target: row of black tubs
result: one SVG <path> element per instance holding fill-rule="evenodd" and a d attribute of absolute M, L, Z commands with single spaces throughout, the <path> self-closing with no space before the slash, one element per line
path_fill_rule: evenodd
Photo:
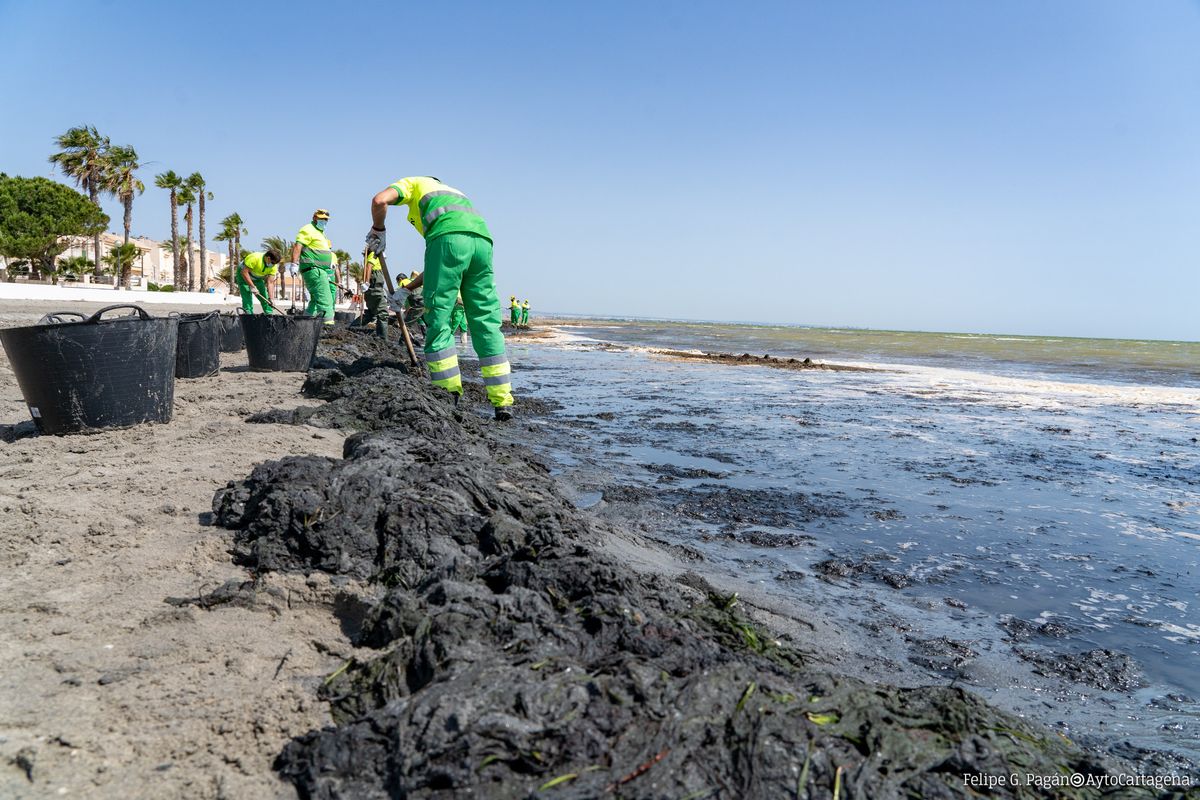
<path fill-rule="evenodd" d="M 240 313 L 176 313 L 154 317 L 139 305 L 125 304 L 105 307 L 88 316 L 77 312 L 57 312 L 43 316 L 35 325 L 0 330 L 0 339 L 36 427 L 42 434 L 66 434 L 129 426 L 145 422 L 169 422 L 173 413 L 175 380 L 211 377 L 220 371 L 220 353 L 246 351 L 250 371 L 307 371 L 314 355 L 323 324 L 321 317 L 298 315 L 255 315 Z"/>

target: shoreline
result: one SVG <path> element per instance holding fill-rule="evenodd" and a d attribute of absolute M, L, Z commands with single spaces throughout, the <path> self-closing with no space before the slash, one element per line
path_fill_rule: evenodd
<path fill-rule="evenodd" d="M 739 355 L 723 352 L 696 352 L 666 349 L 654 349 L 653 353 L 664 358 L 688 361 L 697 361 L 732 366 L 760 366 L 797 371 L 812 370 L 842 372 L 869 372 L 882 370 L 871 367 L 853 366 L 814 361 L 809 356 L 802 359 L 773 357 L 768 354 L 757 356 L 746 353 Z"/>
<path fill-rule="evenodd" d="M 1009 711 L 1045 720 L 1070 737 L 1099 734 L 1088 746 L 1111 747 L 1119 730 L 1145 748 L 1196 758 L 1194 680 L 1183 678 L 1187 659 L 1180 646 L 1157 659 L 1156 639 L 1191 634 L 1182 615 L 1147 614 L 1129 634 L 1101 635 L 1090 614 L 1062 615 L 1088 599 L 1064 588 L 1058 605 L 1037 591 L 1039 583 L 1069 585 L 1062 568 L 1084 544 L 1097 571 L 1076 571 L 1075 578 L 1105 588 L 1122 575 L 1103 559 L 1138 541 L 1115 529 L 1106 547 L 1048 537 L 1012 504 L 1048 508 L 1077 496 L 1079 476 L 1131 462 L 1129 449 L 1108 451 L 1102 445 L 1104 429 L 1073 416 L 1073 408 L 1118 428 L 1124 441 L 1146 437 L 1163 460 L 1112 472 L 1134 485 L 1151 469 L 1174 487 L 1174 447 L 1192 452 L 1196 440 L 1168 443 L 1152 428 L 1127 430 L 1121 407 L 1173 430 L 1198 408 L 1190 393 L 1000 379 L 977 385 L 980 375 L 918 368 L 850 378 L 816 373 L 808 381 L 699 364 L 663 373 L 653 350 L 565 337 L 560 347 L 531 352 L 533 380 L 545 396 L 569 398 L 562 423 L 541 425 L 536 445 L 580 505 L 607 519 L 640 531 L 690 561 L 715 584 L 711 569 L 777 598 L 774 605 L 797 610 L 810 623 L 827 617 L 841 625 L 851 652 L 872 655 L 864 677 L 902 683 L 961 681 Z M 1159 600 L 1186 600 L 1190 577 L 1144 561 L 1129 592 L 1138 600 L 1175 574 L 1179 590 Z M 1134 693 L 1102 691 L 1136 681 L 1122 652 L 1142 659 L 1147 684 Z M 997 544 L 988 526 L 1007 502 L 1006 528 L 1022 531 Z M 1164 505 L 1162 525 L 1176 527 L 1189 502 Z M 978 529 L 989 554 L 973 560 L 966 531 Z M 1027 582 L 998 582 L 993 571 L 1031 569 Z M 585 364 L 597 388 L 575 392 L 574 377 Z M 1074 464 L 1054 457 L 1041 464 L 1023 455 L 1077 452 Z M 790 441 L 812 457 L 782 458 L 781 443 Z M 1070 632 L 1038 625 L 1057 616 L 1070 623 Z M 980 422 L 995 419 L 998 426 L 981 443 Z M 988 451 L 1017 459 L 985 466 Z M 1043 696 L 1066 707 L 1047 717 Z M 870 455 L 876 443 L 898 451 L 880 458 Z M 1132 625 L 1128 611 L 1104 623 Z M 707 400 L 737 393 L 727 408 Z M 1160 497 L 1141 494 L 1133 500 L 1155 506 Z M 1166 530 L 1157 536 L 1164 541 L 1189 536 Z M 955 437 L 956 413 L 967 439 Z M 862 426 L 863 417 L 878 420 L 873 431 Z M 989 403 L 1017 427 L 986 410 Z M 1110 493 L 1100 481 L 1096 502 Z M 663 382 L 676 384 L 680 391 L 662 391 Z M 907 442 L 937 443 L 911 450 Z M 972 589 L 975 579 L 995 587 Z M 794 399 L 778 398 L 798 386 Z M 708 393 L 691 399 L 694 386 Z"/>
<path fill-rule="evenodd" d="M 591 341 L 632 348 L 673 350 L 694 353 L 711 350 L 715 340 L 735 343 L 720 348 L 731 355 L 768 353 L 776 357 L 804 359 L 883 369 L 923 368 L 977 371 L 981 373 L 1066 382 L 1188 388 L 1194 393 L 1200 389 L 1200 343 L 1147 340 L 1116 340 L 1052 337 L 1011 337 L 982 334 L 960 334 L 798 327 L 777 328 L 729 323 L 646 322 L 621 324 L 610 322 L 546 318 L 540 322 L 559 330 L 564 336 L 583 342 Z"/>
<path fill-rule="evenodd" d="M 291 704 L 302 713 L 299 718 L 291 716 L 285 739 L 302 734 L 305 729 L 322 727 L 321 717 L 327 713 L 324 703 L 317 701 L 318 691 L 334 701 L 334 719 L 341 715 L 343 726 L 330 736 L 351 736 L 351 731 L 358 730 L 345 715 L 361 713 L 365 707 L 357 704 L 372 705 L 370 686 L 372 672 L 369 665 L 379 663 L 380 654 L 352 646 L 351 641 L 373 626 L 375 637 L 384 636 L 385 631 L 394 629 L 387 626 L 396 624 L 387 622 L 390 604 L 398 602 L 403 604 L 416 603 L 422 614 L 433 620 L 435 629 L 443 611 L 430 596 L 419 591 L 397 592 L 393 590 L 381 591 L 387 585 L 362 583 L 380 565 L 375 563 L 374 553 L 362 556 L 365 560 L 356 568 L 347 570 L 335 565 L 333 569 L 314 568 L 311 562 L 293 576 L 286 571 L 253 571 L 258 577 L 253 580 L 244 572 L 230 565 L 223 551 L 228 543 L 228 533 L 217 528 L 202 526 L 199 521 L 182 527 L 176 520 L 169 520 L 165 526 L 158 526 L 153 531 L 169 540 L 179 535 L 181 529 L 194 531 L 193 536 L 200 536 L 204 544 L 194 545 L 189 538 L 185 541 L 204 555 L 206 559 L 185 568 L 194 572 L 198 569 L 209 578 L 199 581 L 199 589 L 192 582 L 187 591 L 179 591 L 173 596 L 181 601 L 178 605 L 161 603 L 165 598 L 155 598 L 153 593 L 166 591 L 166 584 L 157 583 L 140 594 L 135 609 L 166 610 L 173 614 L 186 612 L 207 622 L 212 621 L 219 634 L 214 637 L 214 643 L 229 635 L 228 625 L 236 627 L 240 624 L 250 627 L 265 617 L 286 621 L 299 615 L 305 619 L 305 625 L 315 625 L 323 632 L 324 644 L 314 649 L 310 645 L 304 650 L 303 636 L 290 635 L 282 638 L 265 636 L 263 644 L 279 645 L 272 650 L 272 655 L 283 658 L 279 665 L 285 677 L 290 673 L 295 677 L 278 701 L 262 705 Z M 554 496 L 558 491 L 550 480 L 538 474 L 544 472 L 544 468 L 539 468 L 536 460 L 528 459 L 519 446 L 512 450 L 512 445 L 503 445 L 485 433 L 492 427 L 474 418 L 469 408 L 463 413 L 456 414 L 435 403 L 431 405 L 428 391 L 423 383 L 413 384 L 402 377 L 402 373 L 357 374 L 351 377 L 345 374 L 339 380 L 332 371 L 319 378 L 316 384 L 309 386 L 310 394 L 315 392 L 324 403 L 300 399 L 284 402 L 282 410 L 292 415 L 288 422 L 308 422 L 308 425 L 248 424 L 243 421 L 246 415 L 278 406 L 279 398 L 297 390 L 304 376 L 258 375 L 254 373 L 229 373 L 224 375 L 237 390 L 245 390 L 245 384 L 260 377 L 277 379 L 264 381 L 263 385 L 241 399 L 222 422 L 223 429 L 243 440 L 250 438 L 258 447 L 271 448 L 280 455 L 291 453 L 299 457 L 297 464 L 330 463 L 333 470 L 350 470 L 360 458 L 364 466 L 369 463 L 389 473 L 398 468 L 410 470 L 414 467 L 437 470 L 448 469 L 455 470 L 468 468 L 468 463 L 460 460 L 459 455 L 465 454 L 485 464 L 489 459 L 502 458 L 505 465 L 497 483 L 490 483 L 477 472 L 463 473 L 474 475 L 474 480 L 481 481 L 475 490 L 497 498 L 501 508 L 505 508 L 505 498 L 512 492 L 502 484 L 532 487 L 536 497 L 528 497 L 523 502 L 538 508 L 544 506 L 552 517 L 558 515 L 565 522 L 580 514 L 571 510 L 569 505 L 555 500 Z M 777 657 L 791 658 L 784 656 L 785 652 L 792 652 L 799 642 L 802 650 L 804 643 L 825 637 L 820 646 L 828 646 L 836 631 L 826 628 L 820 633 L 813 632 L 811 623 L 789 616 L 785 607 L 769 608 L 770 603 L 762 602 L 763 607 L 758 607 L 759 598 L 755 598 L 754 607 L 749 610 L 749 617 L 731 616 L 725 613 L 744 606 L 746 602 L 725 609 L 711 608 L 713 594 L 728 597 L 728 593 L 714 588 L 707 578 L 695 575 L 694 567 L 662 547 L 633 532 L 601 527 L 595 530 L 604 534 L 596 546 L 596 553 L 604 553 L 609 562 L 621 564 L 636 563 L 640 568 L 638 573 L 645 579 L 646 571 L 663 574 L 666 579 L 666 588 L 654 581 L 651 592 L 634 601 L 634 607 L 644 606 L 652 610 L 654 605 L 664 603 L 682 613 L 699 613 L 706 622 L 695 623 L 699 628 L 685 628 L 684 632 L 699 635 L 699 642 L 708 642 L 704 647 L 716 646 L 715 653 L 723 653 L 717 663 L 722 663 L 720 659 L 734 658 L 733 664 L 743 656 L 749 659 L 747 669 L 766 670 L 764 682 L 786 680 L 787 672 L 779 673 Z M 98 785 L 113 789 L 120 784 L 102 782 L 112 780 L 112 769 L 123 767 L 132 771 L 141 770 L 141 777 L 149 781 L 151 786 L 166 779 L 178 796 L 215 796 L 209 787 L 202 787 L 199 782 L 211 767 L 203 767 L 195 755 L 185 756 L 161 773 L 157 770 L 162 764 L 151 764 L 153 750 L 138 750 L 146 746 L 141 733 L 131 730 L 125 733 L 131 742 L 137 741 L 132 760 L 108 766 L 91 777 L 94 782 L 98 776 L 109 775 Z M 23 745 L 35 748 L 32 770 L 39 778 L 47 772 L 51 776 L 86 772 L 84 764 L 98 769 L 94 761 L 89 763 L 87 743 L 57 734 L 44 734 L 41 740 L 32 737 L 33 743 Z M 490 762 L 492 768 L 481 772 L 490 774 L 498 770 L 515 770 L 506 781 L 511 781 L 521 774 L 540 775 L 539 781 L 524 780 L 519 784 L 502 783 L 498 786 L 531 791 L 550 780 L 569 774 L 576 776 L 562 785 L 584 792 L 585 785 L 603 789 L 606 781 L 610 783 L 624 778 L 642 762 L 635 760 L 624 767 L 615 764 L 602 781 L 585 772 L 566 772 L 567 766 L 562 766 L 563 772 L 552 774 L 548 765 L 531 764 L 524 767 L 501 759 Z M 416 433 L 392 440 L 386 433 L 362 434 L 356 435 L 347 440 L 346 447 L 351 458 L 348 462 L 337 458 L 343 451 L 340 438 L 351 432 L 324 427 L 329 423 L 321 421 L 339 419 L 338 403 L 355 408 L 365 408 L 375 412 L 380 410 L 374 402 L 363 402 L 369 398 L 381 399 L 385 397 L 393 398 L 400 406 L 389 411 L 390 417 L 377 416 L 365 420 L 366 424 L 391 429 L 402 423 L 412 426 Z M 153 434 L 173 434 L 183 429 L 175 427 L 186 422 L 185 415 L 177 413 L 176 420 L 165 426 L 148 426 L 85 437 L 67 437 L 60 439 L 41 437 L 21 440 L 14 444 L 0 446 L 12 448 L 18 445 L 36 450 L 38 445 L 47 445 L 49 453 L 59 449 L 48 445 L 61 443 L 68 450 L 72 444 L 83 444 L 85 450 L 91 451 L 97 463 L 103 461 L 104 453 L 96 453 L 99 445 L 117 443 L 127 439 L 132 440 L 131 445 L 144 445 L 143 437 L 137 433 L 149 431 Z M 213 454 L 214 464 L 210 469 L 206 464 L 204 473 L 210 487 L 218 477 L 222 480 L 233 478 L 228 487 L 219 491 L 213 506 L 219 520 L 232 521 L 239 513 L 220 498 L 229 496 L 228 492 L 245 483 L 238 475 L 247 473 L 255 462 L 262 462 L 267 453 L 263 452 L 246 453 L 241 451 L 234 460 L 226 447 L 220 454 Z M 318 762 L 330 767 L 327 762 L 306 760 L 332 758 L 337 754 L 322 749 L 322 742 L 347 742 L 343 739 L 324 739 L 325 734 L 312 734 L 295 741 L 306 743 L 302 745 L 293 744 L 284 749 L 291 754 L 285 764 L 285 770 L 292 769 L 288 774 L 297 782 L 315 780 L 315 774 L 300 768 L 304 764 L 315 766 Z M 234 774 L 239 769 L 247 773 L 236 779 L 254 781 L 244 786 L 255 786 L 259 792 L 267 787 L 282 788 L 272 774 L 263 772 L 267 761 L 274 755 L 270 753 L 271 742 L 280 742 L 280 738 L 255 738 L 259 760 L 246 763 L 234 767 Z M 742 629 L 735 640 L 727 641 L 718 636 L 714 639 L 708 638 L 717 635 L 730 622 L 735 625 L 752 624 L 760 633 L 752 634 L 761 641 L 761 631 L 770 631 L 774 644 L 767 644 L 762 652 L 746 652 L 747 629 Z M 532 669 L 539 661 L 526 661 L 522 667 L 519 661 L 510 663 L 493 665 L 507 675 L 525 680 L 530 679 L 530 672 L 538 682 L 551 681 L 549 685 L 566 687 L 571 684 L 557 682 L 561 675 L 550 676 L 544 669 Z M 275 547 L 282 546 L 286 549 L 286 540 L 274 538 L 271 530 L 258 531 L 253 539 L 243 538 L 234 550 L 240 550 L 243 561 L 252 553 L 257 559 L 264 551 L 261 546 L 254 550 L 255 542 L 274 542 Z M 801 718 L 791 724 L 802 730 L 805 737 L 830 735 L 821 724 L 813 723 L 811 714 L 821 715 L 830 711 L 796 706 Z M 155 660 L 165 656 L 152 655 L 140 656 L 149 666 L 131 673 L 132 677 L 127 676 L 101 684 L 102 688 L 128 686 L 142 675 L 152 676 L 163 662 Z M 746 696 L 746 684 L 740 684 L 722 714 L 728 712 L 730 720 L 736 720 L 759 691 L 758 689 Z M 197 710 L 205 707 L 220 696 L 220 683 L 228 676 L 218 668 L 216 685 L 204 684 L 191 702 L 198 704 Z M 431 684 L 427 684 L 432 692 L 443 679 L 465 693 L 472 692 L 472 683 L 463 684 L 455 666 Z M 640 791 L 651 791 L 650 786 L 659 787 L 657 775 L 649 769 L 636 778 L 641 784 L 630 783 L 630 789 L 638 797 Z M 215 742 L 206 740 L 206 747 L 221 751 L 221 742 L 232 736 L 235 741 L 239 738 L 239 726 L 250 721 L 232 722 L 233 727 L 217 736 Z M 456 652 L 455 648 L 466 647 L 477 656 L 481 655 L 477 649 L 471 649 L 471 643 L 452 638 L 440 643 L 436 637 L 428 640 L 433 647 L 450 647 L 447 653 Z M 55 509 L 58 505 L 70 502 L 64 491 L 39 497 L 36 502 L 49 509 Z M 165 566 L 168 572 L 180 571 L 180 552 L 162 553 L 160 569 Z M 473 579 L 463 576 L 455 579 L 452 574 L 450 583 L 446 583 L 446 578 L 438 579 L 443 588 L 457 587 L 457 591 L 466 591 L 473 583 Z M 275 668 L 275 663 L 262 663 L 262 674 L 256 674 L 250 684 L 257 690 L 262 682 L 273 683 L 284 679 L 276 670 L 276 677 L 266 682 L 265 667 Z M 181 400 L 195 403 L 194 410 L 210 410 L 213 402 L 219 403 L 218 392 L 206 399 L 187 400 L 186 393 L 181 394 Z M 288 497 L 286 484 L 276 484 L 270 478 L 270 469 L 263 467 L 267 474 L 260 479 L 269 491 L 282 492 L 281 498 Z M 835 765 L 829 764 L 809 765 L 814 778 L 820 773 L 822 780 L 832 780 Z M 77 545 L 76 538 L 85 543 L 97 534 L 84 533 L 66 536 L 66 540 L 54 546 L 68 548 Z M 48 577 L 64 567 L 47 556 L 38 566 Z M 409 694 L 401 693 L 411 699 L 404 701 L 411 706 L 419 705 L 431 696 L 428 691 L 422 695 L 423 688 Z M 419 586 L 422 580 L 427 581 L 436 578 L 435 571 L 422 579 L 419 572 L 411 572 L 400 582 Z M 635 634 L 643 637 L 647 623 L 644 619 L 638 628 L 625 629 L 626 623 L 618 619 L 613 622 L 628 635 Z M 80 567 L 87 566 L 92 555 L 82 551 L 78 554 L 72 551 L 67 557 L 72 559 L 66 567 L 78 560 Z M 19 782 L 25 778 L 17 772 L 14 765 L 14 770 L 4 773 L 6 782 L 11 778 L 18 779 L 9 785 L 18 789 L 31 784 Z M 17 742 L 10 736 L 2 745 L 0 752 L 12 759 L 17 759 L 12 746 Z M 480 659 L 467 658 L 460 651 L 456 657 L 468 673 Z M 334 459 L 328 462 L 313 461 L 302 455 L 315 450 Z M 415 460 L 409 467 L 400 467 L 405 461 L 396 461 L 395 454 L 406 450 Z M 505 512 L 522 527 L 533 522 L 509 508 Z M 325 777 L 314 783 L 305 783 L 310 789 L 319 786 L 332 788 L 331 778 Z M 391 564 L 392 569 L 410 570 L 414 567 L 403 558 Z M 56 644 L 71 643 L 71 648 L 86 649 L 87 645 L 69 638 L 57 640 Z M 58 753 L 58 748 L 69 749 L 77 754 L 68 758 L 53 755 L 47 756 L 45 752 Z M 44 689 L 48 696 L 65 695 L 70 689 L 51 689 L 47 682 Z M 196 513 L 197 520 L 207 520 L 207 515 L 189 504 L 184 513 Z M 123 552 L 122 545 L 114 543 L 108 559 L 117 558 Z M 372 450 L 374 440 L 387 441 L 388 451 Z M 9 397 L 2 407 L 7 413 L 6 420 L 13 415 L 13 402 Z M 1060 752 L 1058 743 L 1052 737 L 1046 740 L 1046 746 L 1054 752 Z M 181 619 L 170 622 L 184 630 L 195 622 Z M 558 545 L 549 540 L 545 547 L 553 548 L 571 543 L 573 536 L 568 536 Z M 452 447 L 450 452 L 446 451 L 446 441 L 454 442 L 463 452 L 457 456 Z M 551 658 L 569 663 L 574 657 L 560 652 Z M 440 525 L 438 515 L 424 517 L 426 525 Z M 426 503 L 429 494 L 413 496 L 413 504 Z M 346 667 L 348 659 L 358 666 L 342 669 L 340 677 L 329 678 L 340 668 Z M 455 558 L 466 558 L 464 564 L 476 558 L 469 550 Z M 501 438 L 507 442 L 519 434 L 514 428 Z M 393 658 L 398 651 L 383 649 L 383 659 Z M 356 780 L 353 776 L 341 771 L 339 780 L 349 781 Z M 386 716 L 375 720 L 386 720 L 388 724 L 402 724 L 398 720 Z M 668 767 L 675 757 L 669 753 L 661 759 L 667 762 L 663 767 Z M 433 785 L 426 783 L 423 789 L 414 785 L 416 791 L 433 791 Z M 239 532 L 234 537 L 245 537 L 249 529 L 235 527 Z M 313 448 L 314 437 L 323 437 L 320 448 Z M 508 536 L 527 536 L 532 534 L 518 534 L 515 528 L 508 531 Z M 71 616 L 70 607 L 56 612 L 63 616 Z M 440 508 L 439 515 L 457 507 L 452 503 L 449 507 Z M 190 599 L 193 594 L 197 596 L 197 604 L 186 602 L 182 598 Z M 68 744 L 55 744 L 52 739 L 56 735 Z M 585 531 L 591 523 L 570 521 L 570 525 L 583 524 Z M 311 486 L 318 487 L 325 485 L 319 477 Z M 190 465 L 179 465 L 178 470 L 186 473 Z M 329 494 L 329 501 L 336 504 L 339 498 Z M 136 542 L 139 549 L 147 547 L 139 538 Z M 522 427 L 519 435 L 526 435 L 530 428 Z M 0 485 L 7 495 L 9 488 L 6 482 Z M 462 780 L 476 780 L 465 775 L 458 774 Z M 118 528 L 105 532 L 110 535 L 119 533 Z M 263 403 L 267 408 L 255 408 L 254 403 Z M 826 746 L 837 749 L 836 743 L 826 742 Z M 14 595 L 13 589 L 8 589 L 3 596 Z M 0 313 L 0 324 L 6 321 L 6 316 Z M 784 710 L 772 712 L 786 715 L 791 712 Z M 178 775 L 184 775 L 186 780 L 175 781 Z M 261 719 L 255 719 L 253 725 L 262 725 Z M 363 501 L 369 506 L 374 501 L 369 498 Z M 128 775 L 125 780 L 136 780 L 136 776 Z M 151 438 L 171 440 L 172 436 Z M 264 660 L 256 653 L 253 657 L 259 661 Z M 100 471 L 105 468 L 101 465 L 92 468 Z M 710 616 L 714 611 L 718 614 L 716 620 Z M 51 634 L 57 636 L 71 636 L 67 633 L 55 634 Z M 321 688 L 333 684 L 334 690 Z M 358 784 L 339 784 L 344 788 Z M 554 625 L 570 624 L 561 620 Z M 430 486 L 442 486 L 435 480 Z M 657 750 L 649 753 L 649 758 L 657 754 Z M 513 562 L 510 557 L 508 563 L 519 564 L 520 560 Z M 726 701 L 722 700 L 718 703 L 724 708 Z M 120 579 L 128 580 L 129 572 Z M 259 709 L 269 714 L 270 708 Z M 759 628 L 765 621 L 769 627 Z M 425 769 L 433 769 L 432 761 Z M 136 718 L 127 722 L 136 725 Z M 15 390 L 15 386 L 8 386 L 10 392 Z M 161 500 L 156 494 L 154 498 L 161 504 Z M 349 677 L 349 683 L 339 683 Z M 497 783 L 485 784 L 495 788 Z M 343 369 L 346 356 L 342 356 Z M 355 746 L 366 745 L 358 741 Z M 852 759 L 848 751 L 845 758 Z M 63 767 L 63 763 L 76 765 Z M 288 482 L 297 480 L 295 475 Z M 642 612 L 649 617 L 651 612 Z M 529 768 L 531 773 L 522 772 Z M 169 702 L 179 702 L 174 698 Z M 7 713 L 4 718 L 12 718 Z M 664 597 L 676 599 L 663 600 Z M 380 644 L 378 637 L 374 642 Z M 287 651 L 277 653 L 273 650 Z M 188 708 L 188 702 L 182 708 Z M 864 772 L 863 779 L 868 779 Z M 760 709 L 757 713 L 765 713 Z M 345 553 L 345 547 L 340 552 Z"/>
<path fill-rule="evenodd" d="M 634 795 L 703 791 L 691 778 L 695 743 L 655 751 L 636 744 L 639 755 L 590 775 L 544 726 L 562 712 L 579 720 L 568 728 L 586 741 L 610 713 L 656 727 L 654 705 L 619 711 L 604 702 L 575 708 L 532 706 L 504 725 L 517 739 L 480 730 L 491 713 L 506 713 L 513 693 L 531 698 L 568 690 L 561 681 L 574 671 L 597 680 L 593 658 L 629 660 L 630 664 L 688 657 L 690 636 L 703 650 L 716 645 L 710 665 L 742 663 L 742 681 L 766 668 L 761 681 L 822 681 L 823 671 L 803 665 L 824 661 L 808 650 L 829 644 L 813 640 L 813 627 L 787 614 L 755 607 L 744 616 L 734 596 L 722 592 L 662 548 L 630 532 L 615 530 L 564 502 L 538 462 L 525 456 L 507 428 L 498 443 L 470 407 L 453 411 L 422 383 L 408 380 L 401 369 L 373 374 L 356 352 L 352 374 L 330 368 L 309 381 L 308 393 L 330 402 L 303 420 L 321 425 L 348 418 L 345 409 L 374 408 L 382 384 L 392 399 L 389 410 L 356 418 L 359 431 L 347 440 L 345 461 L 333 464 L 303 460 L 262 466 L 246 479 L 233 481 L 215 500 L 219 520 L 235 530 L 237 558 L 260 569 L 330 569 L 357 577 L 384 576 L 384 593 L 367 612 L 359 640 L 379 649 L 374 657 L 345 664 L 324 693 L 333 705 L 336 727 L 304 736 L 286 749 L 277 765 L 307 794 L 319 796 L 370 794 L 388 786 L 424 794 L 440 789 L 513 797 L 568 781 L 577 796 L 591 796 L 648 757 L 671 765 Z M 601 614 L 604 654 L 588 655 L 590 638 L 574 639 L 571 602 L 581 604 L 583 620 Z M 902 693 L 906 707 L 933 691 L 943 703 L 980 702 L 956 689 L 920 688 L 897 690 L 882 684 L 864 684 L 865 691 Z M 263 526 L 253 522 L 267 506 L 307 520 L 318 506 L 331 522 L 299 530 L 284 518 Z M 708 678 L 677 666 L 665 671 L 675 677 L 656 691 L 694 693 Z M 754 680 L 716 701 L 712 713 L 737 715 L 760 683 Z M 691 620 L 676 646 L 644 652 L 646 630 L 660 636 L 679 625 L 680 614 Z M 862 789 L 882 793 L 898 785 L 852 757 Z M 800 713 L 822 721 L 853 712 L 755 706 L 764 719 Z M 1020 757 L 1039 760 L 1067 741 L 1037 727 L 1035 750 Z M 625 612 L 585 610 L 615 589 Z M 819 738 L 825 747 L 836 747 L 819 732 L 801 725 L 772 735 Z M 539 596 L 553 601 L 554 608 L 514 608 L 505 604 Z M 710 769 L 724 774 L 728 749 L 704 755 Z M 999 715 L 1001 727 L 1025 724 L 982 705 L 965 714 Z M 605 577 L 634 563 L 651 570 L 626 578 Z M 407 497 L 440 497 L 432 509 L 405 505 Z M 428 720 L 454 715 L 453 729 L 430 729 Z M 381 487 L 361 483 L 366 474 L 393 475 Z M 378 526 L 360 545 L 362 516 Z M 893 722 L 873 719 L 884 741 Z M 616 756 L 623 747 L 620 736 L 603 751 Z M 825 764 L 817 786 L 832 778 L 832 764 Z M 1105 769 L 1094 756 L 1077 753 L 1095 769 Z M 338 497 L 347 492 L 362 501 L 345 506 Z M 624 694 L 605 679 L 596 689 Z M 843 675 L 833 680 L 844 687 L 860 685 Z M 478 627 L 480 613 L 500 628 Z M 688 707 L 703 718 L 704 705 L 693 700 Z M 856 689 L 838 707 L 853 709 Z M 581 574 L 573 559 L 582 556 L 589 565 Z M 397 542 L 380 551 L 376 537 Z M 542 754 L 529 765 L 527 746 Z M 970 734 L 987 737 L 989 722 Z M 550 577 L 566 567 L 574 578 Z M 406 530 L 422 532 L 405 545 Z M 525 555 L 533 537 L 537 556 Z M 625 633 L 603 634 L 610 624 Z M 653 608 L 673 609 L 662 618 Z"/>

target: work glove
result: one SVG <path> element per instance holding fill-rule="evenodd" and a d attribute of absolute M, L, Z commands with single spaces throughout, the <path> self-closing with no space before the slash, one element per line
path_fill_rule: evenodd
<path fill-rule="evenodd" d="M 366 237 L 366 249 L 377 256 L 381 256 L 385 255 L 386 238 L 386 231 L 372 227 L 369 231 Z"/>
<path fill-rule="evenodd" d="M 298 269 L 297 265 L 293 262 L 288 262 L 283 265 L 286 273 L 290 276 L 294 276 L 298 273 Z"/>

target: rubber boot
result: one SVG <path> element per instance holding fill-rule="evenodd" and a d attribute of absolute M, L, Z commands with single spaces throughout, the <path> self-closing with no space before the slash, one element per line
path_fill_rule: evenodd
<path fill-rule="evenodd" d="M 376 319 L 376 335 L 383 339 L 386 343 L 388 339 L 387 332 L 388 334 L 388 322 L 382 315 Z"/>

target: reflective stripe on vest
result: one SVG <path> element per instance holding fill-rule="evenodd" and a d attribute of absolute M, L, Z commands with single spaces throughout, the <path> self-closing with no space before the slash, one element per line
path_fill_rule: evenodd
<path fill-rule="evenodd" d="M 440 190 L 427 193 L 420 198 L 419 205 L 423 214 L 430 200 L 437 197 L 446 196 L 462 197 L 466 200 L 465 195 L 455 191 Z"/>
<path fill-rule="evenodd" d="M 482 216 L 473 208 L 468 206 L 458 205 L 445 205 L 434 209 L 425 214 L 421 219 L 428 230 L 434 220 L 446 213 L 455 212 L 460 212 L 479 217 Z"/>

